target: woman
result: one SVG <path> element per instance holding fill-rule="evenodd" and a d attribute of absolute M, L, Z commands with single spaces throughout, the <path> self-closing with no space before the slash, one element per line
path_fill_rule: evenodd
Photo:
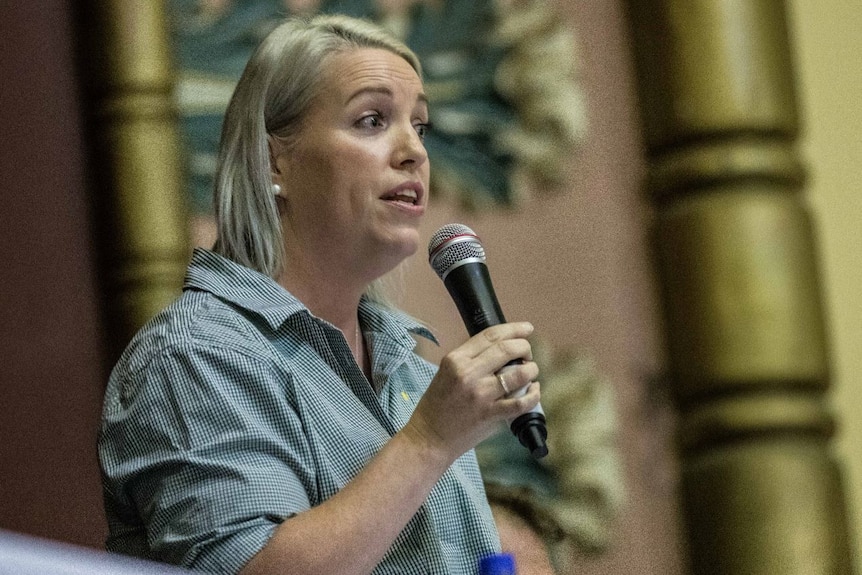
<path fill-rule="evenodd" d="M 429 123 L 418 60 L 409 49 L 369 23 L 338 16 L 286 21 L 267 37 L 251 59 L 238 84 L 225 117 L 215 193 L 219 236 L 213 251 L 195 250 L 182 296 L 138 333 L 113 371 L 106 395 L 100 449 L 110 530 L 108 549 L 213 572 L 271 573 L 474 573 L 478 557 L 500 548 L 472 449 L 502 422 L 531 409 L 539 401 L 538 370 L 531 358 L 529 323 L 510 323 L 489 328 L 446 355 L 437 369 L 414 354 L 411 334 L 432 337 L 422 326 L 376 301 L 373 284 L 419 248 L 419 225 L 428 203 L 429 164 L 422 140 Z M 500 383 L 494 373 L 518 357 L 526 360 Z M 520 398 L 505 397 L 502 388 L 529 390 Z"/>

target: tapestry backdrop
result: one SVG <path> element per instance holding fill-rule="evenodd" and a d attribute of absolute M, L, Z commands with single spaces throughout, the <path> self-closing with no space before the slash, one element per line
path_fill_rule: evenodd
<path fill-rule="evenodd" d="M 337 12 L 378 21 L 406 42 L 421 58 L 434 128 L 425 140 L 434 168 L 433 192 L 455 194 L 466 207 L 492 203 L 511 204 L 514 196 L 526 186 L 542 189 L 559 185 L 561 167 L 583 135 L 585 114 L 577 81 L 574 37 L 544 2 L 495 2 L 487 0 L 305 0 L 173 0 L 171 4 L 177 61 L 181 72 L 178 88 L 178 102 L 189 155 L 187 163 L 191 206 L 194 214 L 210 214 L 212 181 L 222 117 L 234 85 L 257 43 L 286 16 L 318 12 Z"/>

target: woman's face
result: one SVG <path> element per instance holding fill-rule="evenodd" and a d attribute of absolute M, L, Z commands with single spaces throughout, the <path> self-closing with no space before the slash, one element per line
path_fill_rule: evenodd
<path fill-rule="evenodd" d="M 281 206 L 288 265 L 336 266 L 345 273 L 357 274 L 364 281 L 370 281 L 389 271 L 418 248 L 420 222 L 428 201 L 429 163 L 422 139 L 428 123 L 428 108 L 421 81 L 409 63 L 396 54 L 380 49 L 361 48 L 331 55 L 325 65 L 320 92 L 302 122 L 300 133 L 291 147 L 275 150 L 273 181 L 282 187 Z"/>

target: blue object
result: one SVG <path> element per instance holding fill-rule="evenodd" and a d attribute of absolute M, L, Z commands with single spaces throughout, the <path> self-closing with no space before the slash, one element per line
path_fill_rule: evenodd
<path fill-rule="evenodd" d="M 510 554 L 506 553 L 499 553 L 482 558 L 479 563 L 479 575 L 516 575 L 516 570 L 514 557 Z"/>

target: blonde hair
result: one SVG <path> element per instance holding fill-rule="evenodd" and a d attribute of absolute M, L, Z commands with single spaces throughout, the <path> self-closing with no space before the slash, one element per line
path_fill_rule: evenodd
<path fill-rule="evenodd" d="M 223 256 L 274 278 L 283 270 L 284 260 L 283 236 L 276 201 L 272 191 L 269 138 L 273 137 L 289 146 L 300 131 L 302 120 L 319 90 L 324 65 L 330 55 L 356 48 L 378 48 L 390 51 L 402 57 L 422 76 L 421 65 L 416 55 L 407 46 L 374 23 L 341 15 L 321 15 L 309 19 L 297 18 L 288 19 L 269 34 L 251 57 L 235 89 L 224 118 L 215 181 L 214 198 L 218 237 L 213 249 Z"/>

